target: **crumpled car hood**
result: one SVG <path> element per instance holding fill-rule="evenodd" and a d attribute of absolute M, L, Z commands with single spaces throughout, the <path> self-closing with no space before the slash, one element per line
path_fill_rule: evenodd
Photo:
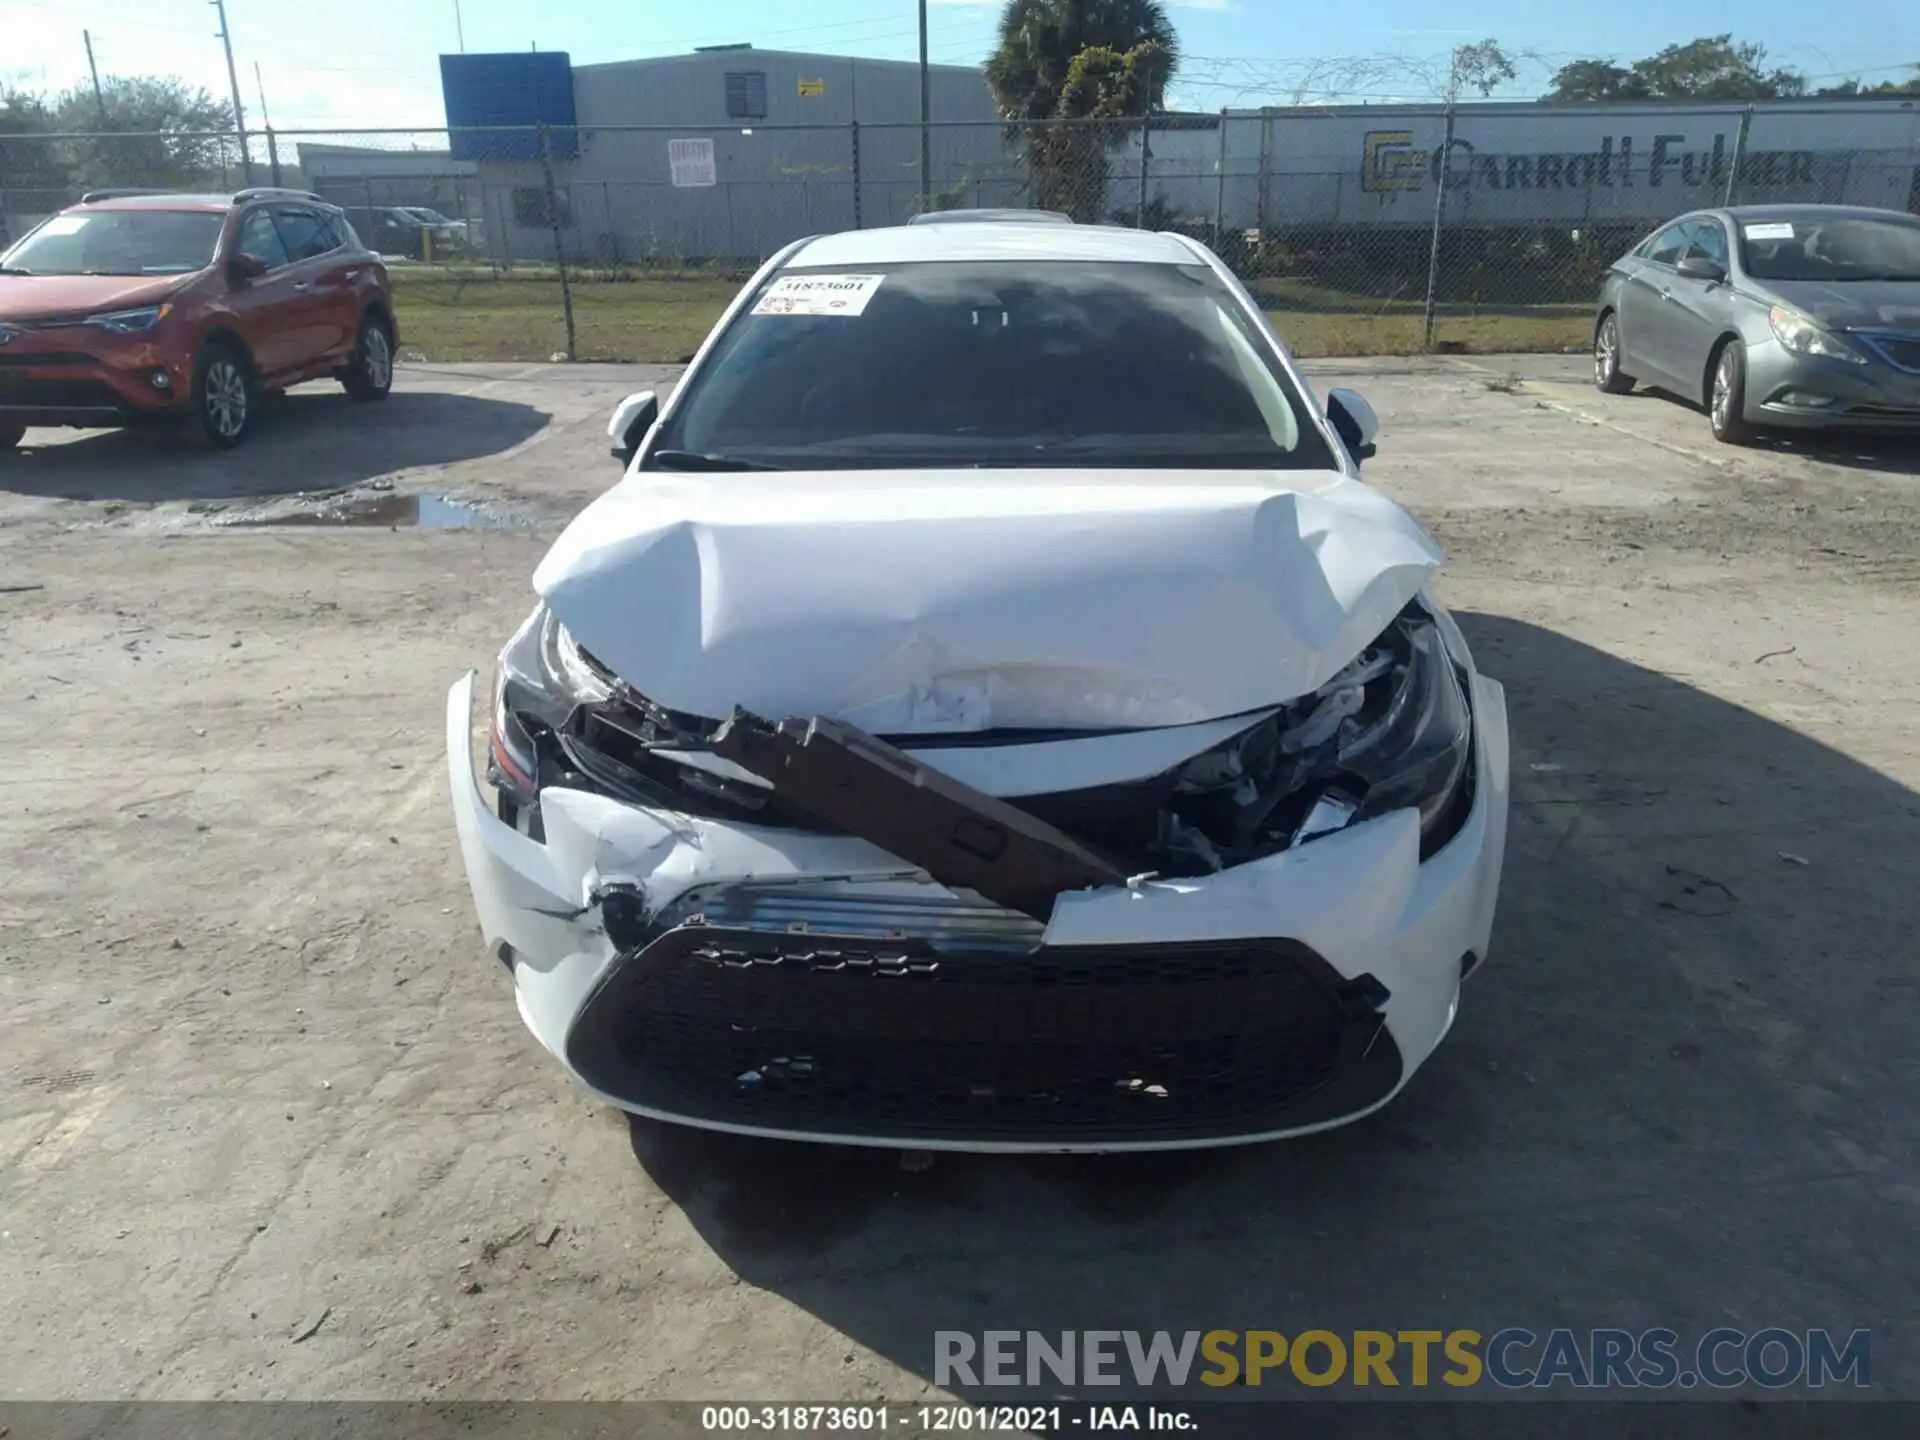
<path fill-rule="evenodd" d="M 1325 471 L 959 470 L 632 474 L 576 518 L 535 571 L 535 588 L 586 651 L 660 706 L 715 718 L 739 706 L 766 715 L 828 715 L 882 735 L 1174 726 L 1252 711 L 1316 690 L 1377 635 L 1425 582 L 1442 558 L 1432 539 L 1399 507 L 1362 483 Z"/>

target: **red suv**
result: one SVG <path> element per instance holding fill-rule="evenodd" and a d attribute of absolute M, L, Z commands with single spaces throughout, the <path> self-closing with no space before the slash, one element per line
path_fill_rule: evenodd
<path fill-rule="evenodd" d="M 109 426 L 178 418 L 218 449 L 237 445 L 248 433 L 262 392 L 325 376 L 337 377 L 355 400 L 380 400 L 390 391 L 397 337 L 387 272 L 378 255 L 362 246 L 339 209 L 304 191 L 252 188 L 229 196 L 100 191 L 39 225 L 0 257 L 0 452 L 13 448 L 28 426 Z"/>

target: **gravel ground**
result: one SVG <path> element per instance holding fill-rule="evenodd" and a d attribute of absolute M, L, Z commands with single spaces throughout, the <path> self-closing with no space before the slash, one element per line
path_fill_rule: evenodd
<path fill-rule="evenodd" d="M 195 455 L 158 436 L 81 436 L 0 458 L 0 721 L 11 740 L 0 825 L 0 1385 L 11 1398 L 910 1398 L 931 1393 L 934 1329 L 1554 1327 L 1871 1327 L 1878 1392 L 1920 1396 L 1915 1310 L 1920 1123 L 1912 1032 L 1920 913 L 1918 448 L 1827 443 L 1735 452 L 1712 444 L 1703 417 L 1659 396 L 1600 397 L 1575 361 L 1326 362 L 1315 379 L 1364 389 L 1385 420 L 1374 479 L 1425 519 L 1451 555 L 1440 589 L 1511 703 L 1515 801 L 1499 928 L 1451 1038 L 1394 1106 L 1355 1127 L 1298 1143 L 1162 1159 L 949 1158 L 909 1173 L 889 1154 L 738 1141 L 629 1121 L 574 1092 L 521 1029 L 499 969 L 482 954 L 452 837 L 440 736 L 446 685 L 490 658 L 530 603 L 529 573 L 560 522 L 614 477 L 601 423 L 616 396 L 669 373 L 632 367 L 412 366 L 389 405 L 357 409 L 324 387 L 291 395 L 240 453 Z M 293 491 L 357 487 L 376 525 L 225 525 L 313 512 Z"/>

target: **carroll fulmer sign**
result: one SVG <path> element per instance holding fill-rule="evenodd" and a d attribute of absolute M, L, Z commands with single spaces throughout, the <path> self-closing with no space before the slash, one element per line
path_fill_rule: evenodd
<path fill-rule="evenodd" d="M 1636 136 L 1629 133 L 1602 136 L 1596 150 L 1570 153 L 1482 154 L 1470 139 L 1454 138 L 1446 172 L 1449 186 L 1478 186 L 1489 189 L 1572 189 L 1723 185 L 1733 156 L 1734 138 L 1724 132 L 1692 137 L 1684 130 Z M 1440 178 L 1442 151 L 1416 148 L 1412 130 L 1368 131 L 1363 140 L 1363 189 L 1372 193 L 1418 189 Z M 1761 188 L 1814 183 L 1822 156 L 1811 150 L 1747 152 L 1740 157 L 1740 185 Z M 1708 142 L 1690 147 L 1690 139 Z"/>
<path fill-rule="evenodd" d="M 1748 119 L 1739 107 L 1510 106 L 1469 108 L 1458 116 L 1449 144 L 1444 114 L 1426 108 L 1344 115 L 1326 126 L 1280 121 L 1270 152 L 1282 157 L 1278 172 L 1330 170 L 1335 139 L 1347 177 L 1336 188 L 1314 177 L 1301 187 L 1270 187 L 1270 200 L 1323 212 L 1331 201 L 1340 220 L 1393 222 L 1427 213 L 1444 165 L 1451 214 L 1490 221 L 1662 217 L 1723 199 L 1732 178 L 1736 197 L 1747 201 L 1852 203 L 1908 210 L 1920 195 L 1920 108 L 1886 104 L 1875 106 L 1757 107 Z"/>
<path fill-rule="evenodd" d="M 1920 210 L 1920 103 L 1876 101 L 1762 105 L 1713 104 L 1473 105 L 1460 107 L 1450 134 L 1440 106 L 1367 106 L 1229 114 L 1218 127 L 1169 130 L 1152 136 L 1152 190 L 1178 213 L 1219 217 L 1229 227 L 1323 225 L 1385 227 L 1432 224 L 1434 187 L 1445 166 L 1448 218 L 1472 224 L 1607 223 L 1638 225 L 1721 200 L 1732 176 L 1737 198 L 1753 201 L 1810 201 Z"/>

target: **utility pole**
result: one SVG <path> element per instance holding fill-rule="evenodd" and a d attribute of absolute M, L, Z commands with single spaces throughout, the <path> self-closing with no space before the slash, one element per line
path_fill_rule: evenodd
<path fill-rule="evenodd" d="M 250 187 L 253 183 L 253 173 L 248 147 L 241 95 L 224 7 L 224 0 L 210 0 L 218 14 L 220 25 L 218 38 L 222 40 L 229 77 L 236 129 L 239 139 L 243 185 Z"/>
<path fill-rule="evenodd" d="M 83 36 L 92 82 L 92 86 L 96 101 L 98 121 L 101 131 L 105 132 L 110 128 L 104 98 L 89 31 L 83 30 Z"/>
<path fill-rule="evenodd" d="M 465 54 L 464 32 L 460 0 L 453 0 L 453 8 L 456 25 L 457 44 L 459 53 Z"/>
<path fill-rule="evenodd" d="M 1445 99 L 1444 135 L 1437 168 L 1433 173 L 1435 198 L 1430 240 L 1429 265 L 1423 309 L 1423 350 L 1431 351 L 1434 345 L 1444 212 L 1456 132 L 1456 107 L 1463 81 L 1462 62 L 1467 46 L 1453 50 Z"/>
<path fill-rule="evenodd" d="M 930 76 L 928 56 L 928 17 L 927 0 L 918 0 L 919 43 L 921 212 L 927 212 L 931 203 L 930 124 Z"/>
<path fill-rule="evenodd" d="M 933 152 L 927 126 L 933 107 L 933 85 L 927 71 L 927 0 L 920 0 L 920 208 L 923 214 L 933 206 Z"/>
<path fill-rule="evenodd" d="M 282 172 L 277 149 L 277 141 L 270 119 L 259 62 L 254 64 L 262 124 L 267 136 L 271 182 L 276 189 L 282 186 Z"/>

